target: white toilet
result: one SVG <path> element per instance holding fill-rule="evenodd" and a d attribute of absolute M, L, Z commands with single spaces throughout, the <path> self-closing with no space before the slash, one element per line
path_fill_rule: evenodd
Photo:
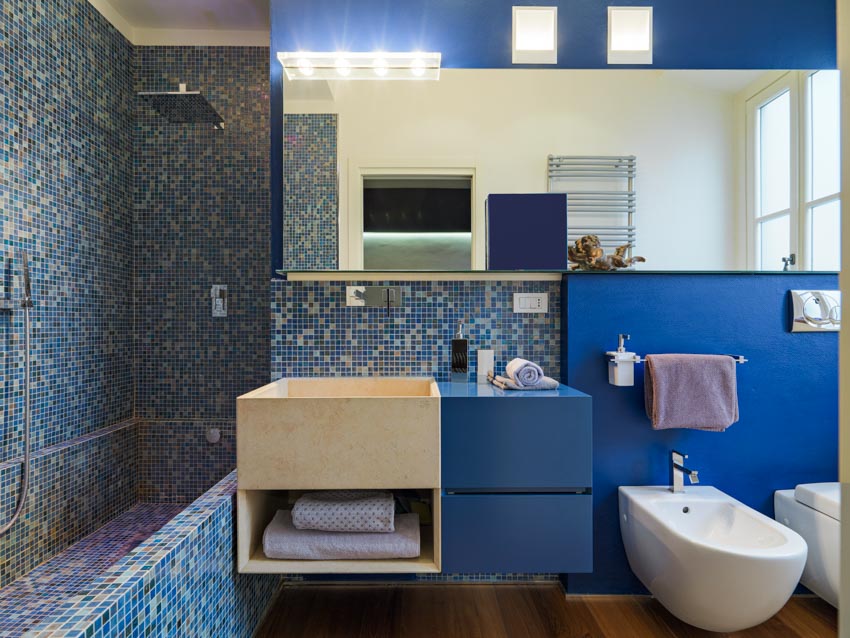
<path fill-rule="evenodd" d="M 774 503 L 776 520 L 791 528 L 804 538 L 808 546 L 808 556 L 801 580 L 802 584 L 832 605 L 838 608 L 840 549 L 840 483 L 816 483 L 799 485 L 793 490 L 780 490 L 775 492 Z"/>

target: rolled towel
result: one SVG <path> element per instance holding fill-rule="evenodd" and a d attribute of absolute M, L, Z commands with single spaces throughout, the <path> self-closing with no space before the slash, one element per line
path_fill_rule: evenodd
<path fill-rule="evenodd" d="M 739 419 L 736 376 L 736 363 L 732 357 L 720 355 L 665 354 L 646 356 L 644 381 L 645 385 L 645 408 L 654 429 L 687 428 L 711 431 L 723 431 Z"/>
<path fill-rule="evenodd" d="M 537 385 L 545 375 L 541 367 L 534 363 L 524 359 L 519 358 L 515 358 L 506 365 L 506 374 L 518 387 L 527 387 Z"/>
<path fill-rule="evenodd" d="M 295 528 L 302 530 L 306 529 L 339 532 L 363 532 L 388 533 L 394 531 L 394 520 L 395 506 L 392 493 L 372 490 L 332 490 L 306 493 L 297 500 L 292 510 L 292 522 Z"/>
<path fill-rule="evenodd" d="M 321 531 L 296 529 L 292 523 L 291 512 L 286 510 L 279 510 L 265 530 L 263 536 L 263 551 L 268 558 L 275 559 L 302 560 L 340 560 L 414 558 L 420 555 L 420 532 L 418 516 L 414 514 L 402 514 L 397 517 L 394 533 L 325 532 Z"/>
<path fill-rule="evenodd" d="M 498 375 L 489 374 L 488 379 L 491 384 L 503 390 L 524 391 L 533 391 L 556 390 L 559 386 L 559 381 L 546 376 L 542 377 L 538 383 L 533 386 L 521 387 L 515 384 L 512 379 Z"/>

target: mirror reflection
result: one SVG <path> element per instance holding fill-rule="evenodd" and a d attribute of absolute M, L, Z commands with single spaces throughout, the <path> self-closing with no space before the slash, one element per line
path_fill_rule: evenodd
<path fill-rule="evenodd" d="M 444 69 L 437 82 L 287 81 L 284 88 L 287 175 L 311 176 L 311 188 L 285 186 L 285 269 L 305 269 L 303 230 L 322 226 L 325 239 L 310 248 L 310 269 L 373 270 L 481 270 L 486 265 L 486 201 L 489 194 L 566 192 L 570 241 L 591 228 L 609 253 L 624 240 L 633 242 L 631 253 L 647 258 L 640 270 L 838 270 L 840 250 L 839 85 L 838 71 L 490 70 Z M 601 206 L 587 208 L 588 194 L 625 188 L 596 176 L 566 183 L 552 178 L 552 157 L 635 157 L 632 218 Z M 516 224 L 529 224 L 531 213 L 517 211 Z M 321 147 L 324 153 L 302 152 Z"/>

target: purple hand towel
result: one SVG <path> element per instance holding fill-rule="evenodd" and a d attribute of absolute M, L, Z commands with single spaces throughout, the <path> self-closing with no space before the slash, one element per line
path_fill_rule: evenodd
<path fill-rule="evenodd" d="M 645 408 L 654 429 L 687 428 L 711 431 L 723 431 L 739 419 L 735 361 L 732 357 L 719 355 L 665 354 L 663 355 L 647 355 L 645 369 Z"/>

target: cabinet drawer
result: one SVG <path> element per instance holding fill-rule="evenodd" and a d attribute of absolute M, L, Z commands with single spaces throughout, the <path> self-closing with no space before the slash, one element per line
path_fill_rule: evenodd
<path fill-rule="evenodd" d="M 441 421 L 442 485 L 446 488 L 486 489 L 493 491 L 545 491 L 550 489 L 592 487 L 592 433 L 590 397 L 560 398 L 530 398 L 478 399 L 443 399 Z"/>
<path fill-rule="evenodd" d="M 575 573 L 592 571 L 592 495 L 502 495 L 477 494 L 473 495 L 442 495 L 442 568 L 444 573 L 488 572 L 493 573 Z"/>

